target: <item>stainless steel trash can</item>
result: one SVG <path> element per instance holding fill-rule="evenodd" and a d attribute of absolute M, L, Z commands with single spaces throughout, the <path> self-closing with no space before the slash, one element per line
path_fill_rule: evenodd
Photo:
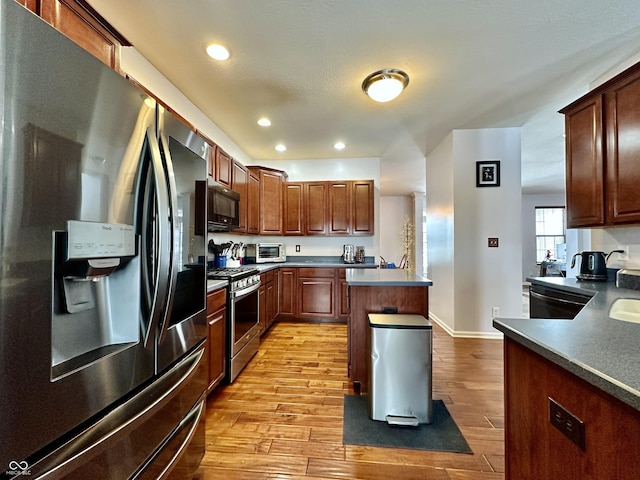
<path fill-rule="evenodd" d="M 369 373 L 369 393 L 368 397 L 369 417 L 374 420 L 385 421 L 390 424 L 415 426 L 432 422 L 432 326 L 429 320 L 420 315 L 398 314 L 369 314 L 371 357 Z"/>

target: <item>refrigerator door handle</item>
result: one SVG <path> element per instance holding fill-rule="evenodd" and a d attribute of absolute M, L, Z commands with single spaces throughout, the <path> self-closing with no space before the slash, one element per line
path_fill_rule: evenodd
<path fill-rule="evenodd" d="M 172 249 L 172 227 L 169 215 L 170 209 L 170 201 L 167 189 L 167 180 L 159 146 L 154 131 L 151 127 L 147 131 L 147 138 L 149 143 L 152 163 L 153 180 L 156 186 L 155 190 L 158 207 L 156 218 L 157 223 L 152 230 L 154 237 L 152 244 L 154 249 L 152 253 L 153 259 L 157 266 L 153 274 L 154 279 L 146 279 L 152 283 L 154 290 L 151 300 L 150 325 L 150 333 L 155 327 L 159 332 L 169 316 L 169 307 L 168 303 L 169 293 L 169 285 L 167 281 L 171 268 L 171 261 L 169 253 Z M 150 340 L 155 341 L 155 336 Z"/>
<path fill-rule="evenodd" d="M 166 314 L 164 317 L 159 329 L 159 341 L 162 342 L 167 332 L 169 326 L 167 321 L 173 309 L 173 305 L 180 261 L 179 234 L 176 230 L 177 226 L 177 214 L 178 208 L 177 189 L 173 164 L 170 153 L 168 140 L 165 135 L 161 133 L 160 138 L 167 180 L 169 208 L 168 210 L 169 220 L 169 233 L 171 241 L 170 255 L 166 255 L 170 262 L 168 279 L 166 310 Z"/>

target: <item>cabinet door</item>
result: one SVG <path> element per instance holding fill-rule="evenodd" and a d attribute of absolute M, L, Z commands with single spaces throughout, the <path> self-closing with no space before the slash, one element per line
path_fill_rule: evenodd
<path fill-rule="evenodd" d="M 219 147 L 216 148 L 215 173 L 215 180 L 219 183 L 227 187 L 231 187 L 232 177 L 232 165 L 233 161 L 231 157 L 223 150 Z"/>
<path fill-rule="evenodd" d="M 114 33 L 113 27 L 109 25 L 93 10 L 73 0 L 40 0 L 40 16 L 55 28 L 101 61 L 116 71 L 120 72 L 120 51 L 122 42 Z M 27 6 L 32 7 L 34 2 L 27 0 Z"/>
<path fill-rule="evenodd" d="M 328 212 L 328 202 L 329 182 L 305 182 L 304 190 L 305 206 L 305 213 L 304 217 L 305 225 L 305 235 L 327 235 L 329 224 L 327 212 Z"/>
<path fill-rule="evenodd" d="M 330 182 L 329 189 L 329 234 L 334 235 L 348 235 L 351 231 L 351 184 L 348 182 Z"/>
<path fill-rule="evenodd" d="M 352 216 L 351 235 L 374 235 L 374 188 L 373 181 L 369 180 L 365 181 L 352 181 Z"/>
<path fill-rule="evenodd" d="M 602 142 L 603 122 L 602 101 L 600 96 L 597 96 L 577 105 L 565 113 L 566 146 L 567 226 L 570 228 L 605 225 L 604 167 L 603 148 Z"/>
<path fill-rule="evenodd" d="M 346 269 L 342 268 L 337 269 L 337 279 L 338 277 L 337 285 L 338 291 L 337 296 L 339 301 L 338 316 L 339 318 L 346 319 L 349 314 L 349 298 L 348 285 L 346 279 Z"/>
<path fill-rule="evenodd" d="M 247 169 L 240 163 L 236 161 L 233 161 L 232 184 L 231 188 L 240 195 L 239 206 L 239 227 L 233 231 L 243 233 L 247 233 L 247 220 L 249 207 L 248 200 L 248 177 L 249 177 Z"/>
<path fill-rule="evenodd" d="M 267 312 L 266 291 L 266 287 L 263 283 L 259 288 L 259 324 L 259 334 L 261 335 L 265 333 L 267 329 Z M 263 281 L 262 279 L 265 275 L 261 275 L 261 281 Z"/>
<path fill-rule="evenodd" d="M 38 12 L 38 0 L 17 0 L 18 2 L 33 12 L 37 14 Z"/>
<path fill-rule="evenodd" d="M 260 177 L 260 234 L 281 235 L 283 230 L 282 226 L 283 196 L 283 178 L 281 173 L 264 170 L 260 170 L 259 179 Z"/>
<path fill-rule="evenodd" d="M 275 282 L 271 282 L 267 283 L 266 288 L 266 326 L 267 330 L 273 323 L 275 319 L 276 313 L 276 304 L 277 300 L 276 295 L 277 290 L 275 287 Z"/>
<path fill-rule="evenodd" d="M 260 225 L 259 217 L 260 207 L 259 203 L 260 189 L 259 177 L 250 172 L 249 171 L 248 180 L 248 197 L 247 220 L 247 234 L 258 234 Z"/>
<path fill-rule="evenodd" d="M 221 382 L 225 375 L 225 347 L 226 317 L 226 308 L 221 308 L 212 314 L 207 316 L 208 328 L 209 373 L 208 394 Z"/>
<path fill-rule="evenodd" d="M 632 76 L 608 90 L 605 95 L 605 111 L 607 156 L 606 156 L 608 184 L 607 197 L 607 204 L 610 223 L 617 224 L 640 222 L 640 196 L 638 192 L 640 181 L 640 72 Z"/>
<path fill-rule="evenodd" d="M 296 299 L 295 295 L 296 281 L 296 268 L 280 268 L 280 275 L 279 304 L 280 315 L 285 316 L 290 318 L 295 316 L 295 304 Z"/>
<path fill-rule="evenodd" d="M 283 211 L 284 215 L 284 235 L 304 235 L 304 230 L 303 222 L 304 214 L 304 201 L 303 194 L 304 188 L 303 183 L 292 183 L 288 182 L 284 184 L 284 207 Z"/>
<path fill-rule="evenodd" d="M 326 317 L 335 318 L 335 269 L 331 268 L 300 268 L 298 271 L 297 293 L 298 291 L 298 308 L 297 317 L 302 318 L 311 318 Z"/>

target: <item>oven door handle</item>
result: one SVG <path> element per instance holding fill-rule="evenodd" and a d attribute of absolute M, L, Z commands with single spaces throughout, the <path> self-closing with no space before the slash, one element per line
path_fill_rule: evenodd
<path fill-rule="evenodd" d="M 230 297 L 232 298 L 236 298 L 244 296 L 254 292 L 258 290 L 261 284 L 261 282 L 257 282 L 257 283 L 243 289 L 234 291 L 230 293 Z"/>

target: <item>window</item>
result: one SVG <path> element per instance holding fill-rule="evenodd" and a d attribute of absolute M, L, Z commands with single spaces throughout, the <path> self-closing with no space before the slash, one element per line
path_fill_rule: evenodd
<path fill-rule="evenodd" d="M 566 224 L 565 217 L 565 207 L 535 207 L 536 225 L 536 259 L 537 263 L 541 263 L 548 255 L 555 260 L 557 256 L 564 257 L 563 248 L 558 249 L 558 245 L 565 245 Z"/>

